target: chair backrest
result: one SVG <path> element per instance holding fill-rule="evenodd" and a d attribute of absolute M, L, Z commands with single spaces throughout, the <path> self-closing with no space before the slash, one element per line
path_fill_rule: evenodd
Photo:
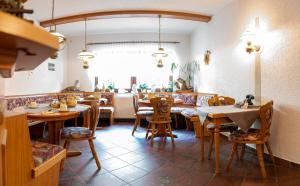
<path fill-rule="evenodd" d="M 234 105 L 235 103 L 235 99 L 230 97 L 222 96 L 215 96 L 210 99 L 208 101 L 209 106 L 219 106 L 230 105 Z"/>
<path fill-rule="evenodd" d="M 135 111 L 135 115 L 138 111 L 138 95 L 135 95 L 135 93 L 132 97 L 134 110 Z"/>
<path fill-rule="evenodd" d="M 169 121 L 170 119 L 171 108 L 174 102 L 174 99 L 171 97 L 158 97 L 150 99 L 151 106 L 152 106 L 154 110 L 154 114 L 153 115 L 152 120 L 157 121 Z"/>
<path fill-rule="evenodd" d="M 260 133 L 262 137 L 269 135 L 270 127 L 272 122 L 273 112 L 273 101 L 270 101 L 262 106 L 261 105 L 260 112 L 260 118 L 261 126 Z"/>
<path fill-rule="evenodd" d="M 98 100 L 94 100 L 92 101 L 84 102 L 81 104 L 89 105 L 91 106 L 90 111 L 90 124 L 89 129 L 92 130 L 92 136 L 94 136 L 95 131 L 99 121 L 100 113 L 99 105 Z"/>

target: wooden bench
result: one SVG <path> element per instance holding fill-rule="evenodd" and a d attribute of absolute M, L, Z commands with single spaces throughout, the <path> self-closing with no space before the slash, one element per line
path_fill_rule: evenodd
<path fill-rule="evenodd" d="M 0 185 L 7 186 L 19 186 L 28 185 L 47 186 L 58 185 L 59 179 L 59 173 L 62 160 L 64 160 L 66 156 L 66 150 L 59 146 L 37 142 L 31 142 L 29 135 L 29 130 L 27 120 L 27 115 L 25 114 L 12 112 L 5 114 L 3 124 L 0 124 L 0 142 L 1 146 L 0 149 L 1 153 L 0 160 L 1 161 L 0 165 L 1 181 Z"/>

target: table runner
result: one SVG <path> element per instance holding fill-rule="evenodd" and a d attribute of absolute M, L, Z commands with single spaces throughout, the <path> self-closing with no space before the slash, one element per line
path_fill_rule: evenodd
<path fill-rule="evenodd" d="M 195 108 L 198 112 L 201 123 L 203 123 L 206 118 L 208 114 L 224 114 L 230 119 L 238 125 L 242 130 L 246 132 L 259 117 L 259 108 L 250 108 L 246 109 L 238 108 L 234 106 L 230 105 L 231 106 L 220 106 L 200 107 Z"/>

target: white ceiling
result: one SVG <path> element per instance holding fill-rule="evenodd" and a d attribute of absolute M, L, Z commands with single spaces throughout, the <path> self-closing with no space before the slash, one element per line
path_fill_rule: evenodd
<path fill-rule="evenodd" d="M 84 13 L 100 11 L 131 9 L 155 9 L 177 11 L 181 11 L 193 13 L 197 13 L 209 15 L 213 15 L 217 11 L 232 0 L 55 0 L 55 13 L 54 17 L 59 17 Z M 89 34 L 111 33 L 152 32 L 157 32 L 157 19 L 151 18 L 115 18 L 113 19 L 105 19 L 90 21 L 88 23 L 88 30 Z M 200 24 L 199 22 L 170 19 L 162 19 L 162 32 L 167 33 L 181 33 L 188 34 L 194 31 L 195 28 Z M 29 16 L 33 20 L 40 21 L 52 18 L 51 17 L 52 0 L 28 0 L 24 7 L 34 10 L 34 14 Z M 62 33 L 68 36 L 82 35 L 84 32 L 84 22 L 79 22 L 77 23 L 72 23 L 58 26 L 57 29 Z"/>

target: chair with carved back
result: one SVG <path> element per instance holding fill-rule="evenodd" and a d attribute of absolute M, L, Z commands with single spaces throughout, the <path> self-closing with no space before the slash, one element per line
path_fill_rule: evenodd
<path fill-rule="evenodd" d="M 137 95 L 133 95 L 133 104 L 135 115 L 135 121 L 134 126 L 132 132 L 132 136 L 133 136 L 136 130 L 138 125 L 140 125 L 141 119 L 146 119 L 147 116 L 151 116 L 153 113 L 153 109 L 150 107 L 142 107 L 144 108 L 139 107 L 138 101 L 138 97 Z"/>
<path fill-rule="evenodd" d="M 215 96 L 208 100 L 208 105 L 211 106 L 217 106 L 234 105 L 235 103 L 235 99 L 229 97 L 223 96 Z M 208 123 L 207 126 L 208 132 L 211 133 L 210 147 L 209 148 L 208 159 L 211 159 L 211 156 L 214 142 L 214 138 L 215 126 L 213 123 Z M 230 132 L 230 133 L 238 129 L 238 126 L 234 123 L 225 123 L 220 125 L 220 132 Z"/>
<path fill-rule="evenodd" d="M 229 139 L 232 143 L 232 148 L 231 152 L 226 169 L 229 171 L 232 160 L 237 151 L 237 147 L 239 143 L 240 144 L 244 146 L 247 144 L 255 144 L 258 158 L 261 170 L 262 176 L 265 177 L 267 176 L 264 164 L 264 145 L 265 145 L 269 153 L 271 161 L 272 160 L 274 164 L 275 162 L 271 148 L 269 144 L 268 140 L 270 136 L 270 127 L 272 123 L 273 109 L 273 101 L 271 101 L 261 106 L 259 113 L 261 126 L 260 125 L 260 129 L 251 128 L 246 132 L 245 132 L 241 130 L 234 131 L 229 137 Z M 241 159 L 243 155 L 243 151 L 241 157 Z"/>
<path fill-rule="evenodd" d="M 91 106 L 90 113 L 90 125 L 88 128 L 84 127 L 67 127 L 63 128 L 61 132 L 63 138 L 64 136 L 65 140 L 64 147 L 67 151 L 71 141 L 81 141 L 86 140 L 89 142 L 90 148 L 98 168 L 99 170 L 101 167 L 100 162 L 97 155 L 93 141 L 96 137 L 95 136 L 95 131 L 99 120 L 100 112 L 99 107 L 99 103 L 96 101 L 91 101 L 84 104 L 88 104 Z"/>
<path fill-rule="evenodd" d="M 175 100 L 171 97 L 155 97 L 157 98 L 153 98 L 150 100 L 151 106 L 152 106 L 154 111 L 153 116 L 149 117 L 147 117 L 147 121 L 149 122 L 149 126 L 151 126 L 151 130 L 148 126 L 147 133 L 146 137 L 150 131 L 151 135 L 151 144 L 153 144 L 154 137 L 158 137 L 157 136 L 166 138 L 163 140 L 166 140 L 168 136 L 169 137 L 171 138 L 173 146 L 174 144 L 174 137 L 172 133 L 171 122 L 172 122 L 171 117 L 171 108 Z"/>

